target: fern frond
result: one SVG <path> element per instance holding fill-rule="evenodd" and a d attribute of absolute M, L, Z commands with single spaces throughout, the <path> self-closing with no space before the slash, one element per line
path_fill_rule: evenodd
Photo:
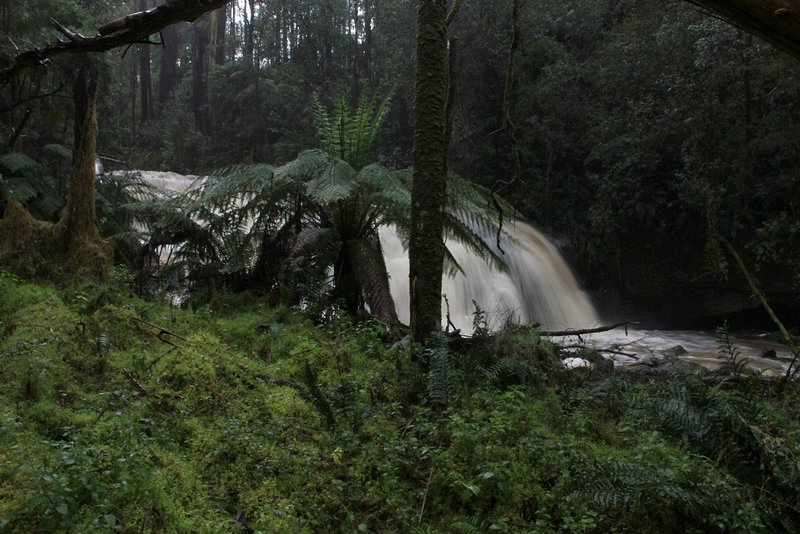
<path fill-rule="evenodd" d="M 339 160 L 332 160 L 326 168 L 315 177 L 310 179 L 307 183 L 306 188 L 306 194 L 315 203 L 324 206 L 349 198 L 357 188 L 357 184 L 355 178 L 357 173 L 345 161 Z"/>
<path fill-rule="evenodd" d="M 424 349 L 424 356 L 428 364 L 428 397 L 432 403 L 447 406 L 453 397 L 454 387 L 454 369 L 450 353 L 447 349 L 446 344 L 434 344 Z"/>
<path fill-rule="evenodd" d="M 41 169 L 40 164 L 23 153 L 15 152 L 11 152 L 0 156 L 0 173 L 9 176 L 32 176 L 39 173 Z"/>

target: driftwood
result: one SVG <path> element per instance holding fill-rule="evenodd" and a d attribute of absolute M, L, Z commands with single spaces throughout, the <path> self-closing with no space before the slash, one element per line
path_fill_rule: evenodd
<path fill-rule="evenodd" d="M 160 32 L 163 28 L 182 21 L 191 22 L 207 12 L 212 11 L 228 3 L 231 0 L 167 0 L 164 4 L 111 21 L 99 27 L 95 36 L 87 37 L 71 30 L 52 18 L 51 23 L 63 37 L 46 45 L 22 52 L 11 58 L 0 58 L 0 81 L 6 80 L 17 72 L 34 66 L 46 64 L 49 60 L 57 56 L 93 52 L 103 52 L 127 45 L 139 43 L 155 44 L 148 37 Z"/>

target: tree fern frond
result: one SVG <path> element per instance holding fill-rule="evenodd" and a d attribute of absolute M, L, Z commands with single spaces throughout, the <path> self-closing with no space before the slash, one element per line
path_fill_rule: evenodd
<path fill-rule="evenodd" d="M 61 144 L 57 144 L 48 144 L 43 147 L 43 152 L 48 155 L 54 157 L 60 158 L 66 160 L 70 160 L 72 157 L 72 151 Z"/>
<path fill-rule="evenodd" d="M 0 173 L 9 176 L 32 176 L 41 172 L 41 165 L 37 162 L 26 155 L 18 152 L 12 152 L 0 156 Z"/>
<path fill-rule="evenodd" d="M 332 160 L 328 166 L 315 177 L 308 181 L 306 187 L 306 194 L 310 197 L 313 202 L 323 206 L 349 198 L 354 192 L 357 187 L 356 178 L 356 173 L 352 167 L 342 160 Z"/>

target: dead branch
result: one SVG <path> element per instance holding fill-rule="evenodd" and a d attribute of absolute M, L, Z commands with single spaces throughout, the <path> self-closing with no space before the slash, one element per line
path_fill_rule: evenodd
<path fill-rule="evenodd" d="M 627 326 L 630 325 L 637 324 L 635 322 L 627 321 L 611 325 L 588 329 L 571 329 L 560 331 L 550 331 L 552 332 L 545 331 L 541 332 L 542 336 L 554 337 L 577 336 L 608 331 L 623 327 L 625 327 L 627 332 Z"/>
<path fill-rule="evenodd" d="M 700 7 L 714 12 L 727 22 L 739 28 L 763 39 L 800 60 L 800 9 L 796 1 L 790 0 L 685 0 L 690 3 Z"/>
<path fill-rule="evenodd" d="M 147 326 L 158 331 L 156 334 L 154 334 L 145 330 L 145 332 L 157 338 L 161 341 L 178 348 L 181 347 L 168 338 L 173 337 L 184 342 L 188 342 L 187 338 L 173 332 L 157 325 L 136 317 L 131 317 L 131 319 L 139 323 Z"/>
<path fill-rule="evenodd" d="M 6 79 L 20 71 L 34 66 L 46 64 L 50 59 L 63 55 L 80 54 L 91 52 L 105 52 L 128 44 L 149 42 L 149 37 L 160 32 L 163 28 L 181 21 L 191 22 L 207 12 L 212 11 L 228 3 L 231 0 L 168 0 L 163 4 L 148 10 L 135 13 L 100 26 L 95 36 L 87 37 L 70 30 L 55 20 L 50 21 L 67 40 L 58 39 L 46 45 L 22 52 L 10 58 L 0 58 L 0 80 Z"/>
<path fill-rule="evenodd" d="M 123 367 L 122 371 L 133 385 L 138 390 L 144 395 L 148 397 L 152 397 L 155 395 L 146 388 L 134 377 L 130 371 Z"/>
<path fill-rule="evenodd" d="M 777 316 L 772 308 L 759 288 L 756 282 L 745 265 L 741 257 L 729 241 L 723 240 L 722 242 L 735 261 L 740 271 L 745 278 L 754 296 L 758 299 L 760 303 L 780 332 L 794 356 L 782 381 L 783 385 L 791 380 L 796 373 L 795 365 L 800 354 L 800 348 L 795 345 L 794 340 L 786 328 Z"/>

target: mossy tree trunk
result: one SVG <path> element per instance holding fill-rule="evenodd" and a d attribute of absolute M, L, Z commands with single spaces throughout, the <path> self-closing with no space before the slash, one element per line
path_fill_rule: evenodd
<path fill-rule="evenodd" d="M 95 200 L 95 169 L 97 126 L 96 107 L 97 85 L 97 69 L 91 58 L 81 59 L 74 85 L 73 97 L 75 110 L 73 158 L 67 204 L 61 219 L 54 228 L 54 248 L 64 253 L 64 268 L 68 273 L 79 274 L 87 274 L 95 278 L 103 278 L 110 269 L 111 255 L 109 245 L 102 240 L 96 223 Z"/>
<path fill-rule="evenodd" d="M 83 65 L 79 68 L 74 85 L 73 99 L 75 108 L 73 157 L 68 202 L 61 223 L 64 227 L 64 234 L 69 246 L 82 242 L 98 240 L 99 236 L 96 224 L 95 207 L 95 169 L 97 126 L 96 110 L 97 78 L 96 67 L 87 61 L 82 61 Z"/>
<path fill-rule="evenodd" d="M 409 250 L 410 272 L 410 310 L 412 335 L 415 340 L 423 340 L 441 327 L 441 293 L 444 255 L 443 228 L 446 175 L 446 134 L 447 56 L 446 33 L 447 2 L 443 0 L 420 0 L 417 19 L 415 99 L 414 104 L 415 122 L 413 156 L 414 162 Z"/>

